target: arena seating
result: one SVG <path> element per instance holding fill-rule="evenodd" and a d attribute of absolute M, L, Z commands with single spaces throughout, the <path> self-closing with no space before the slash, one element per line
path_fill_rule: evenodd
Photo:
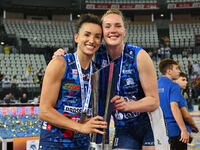
<path fill-rule="evenodd" d="M 34 47 L 38 48 L 53 47 L 73 47 L 73 42 L 74 27 L 74 23 L 70 22 L 49 21 L 21 20 L 9 20 L 7 19 L 3 21 L 4 27 L 6 31 L 7 34 L 12 34 L 19 38 L 26 38 L 31 46 Z"/>
<path fill-rule="evenodd" d="M 169 24 L 169 30 L 170 42 L 170 46 L 173 48 L 178 48 L 191 47 L 195 47 L 195 36 L 199 34 L 200 32 L 200 22 L 198 23 L 187 23 L 190 21 L 188 21 L 184 23 L 173 23 Z"/>
<path fill-rule="evenodd" d="M 0 54 L 0 68 L 1 72 L 5 74 L 9 79 L 10 80 L 12 79 L 14 75 L 17 75 L 17 78 L 20 82 L 21 80 L 21 79 L 25 77 L 26 68 L 30 63 L 33 70 L 33 76 L 32 81 L 29 82 L 33 84 L 29 84 L 29 86 L 38 86 L 35 81 L 36 77 L 36 73 L 40 70 L 39 69 L 43 67 L 45 69 L 47 64 L 46 63 L 44 56 L 45 55 L 35 54 Z"/>
<path fill-rule="evenodd" d="M 127 30 L 126 36 L 127 38 L 127 42 L 132 44 L 140 46 L 144 48 L 157 48 L 159 47 L 159 43 L 157 29 L 156 24 L 146 24 L 142 23 L 144 24 L 129 24 L 126 26 Z"/>

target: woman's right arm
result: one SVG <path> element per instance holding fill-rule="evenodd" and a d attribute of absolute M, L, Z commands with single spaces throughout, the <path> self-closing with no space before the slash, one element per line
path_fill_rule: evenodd
<path fill-rule="evenodd" d="M 102 134 L 106 134 L 96 128 L 107 128 L 107 126 L 106 122 L 100 120 L 103 120 L 103 118 L 98 116 L 93 118 L 85 124 L 81 124 L 70 119 L 66 117 L 56 110 L 55 108 L 57 101 L 61 84 L 62 79 L 64 75 L 66 67 L 66 63 L 63 57 L 57 57 L 51 61 L 47 67 L 44 77 L 41 95 L 39 110 L 39 118 L 51 124 L 60 128 L 67 129 L 87 134 L 89 133 L 96 132 Z"/>

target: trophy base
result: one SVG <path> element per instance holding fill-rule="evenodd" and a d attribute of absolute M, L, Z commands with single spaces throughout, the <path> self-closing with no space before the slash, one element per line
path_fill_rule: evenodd
<path fill-rule="evenodd" d="M 102 150 L 102 144 L 97 144 L 93 142 L 90 142 L 89 150 Z M 105 144 L 104 146 L 104 150 L 111 150 L 112 148 L 109 144 Z"/>

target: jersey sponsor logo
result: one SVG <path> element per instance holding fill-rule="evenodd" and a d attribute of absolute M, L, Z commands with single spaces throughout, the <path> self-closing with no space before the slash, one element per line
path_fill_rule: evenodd
<path fill-rule="evenodd" d="M 68 83 L 67 82 L 64 86 L 65 89 L 75 91 L 79 91 L 80 89 L 80 85 L 76 84 Z"/>
<path fill-rule="evenodd" d="M 77 107 L 69 106 L 65 106 L 64 108 L 64 112 L 72 113 L 77 114 L 79 114 L 79 116 L 82 112 L 82 107 Z M 92 110 L 93 109 L 89 108 L 87 110 L 87 115 L 90 116 L 92 115 Z"/>
<path fill-rule="evenodd" d="M 129 69 L 131 70 L 122 70 L 122 73 L 125 74 L 132 74 L 133 70 L 134 69 Z"/>
<path fill-rule="evenodd" d="M 82 75 L 83 73 L 83 78 L 85 78 L 89 79 L 90 78 L 90 74 L 86 74 L 86 76 L 83 72 Z"/>
<path fill-rule="evenodd" d="M 120 113 L 115 113 L 115 118 L 118 120 L 129 119 L 134 118 L 140 115 L 140 112 L 129 112 L 123 113 L 123 114 L 119 112 Z"/>
<path fill-rule="evenodd" d="M 60 99 L 64 102 L 75 103 L 73 104 L 77 103 L 78 99 L 75 97 L 70 95 L 70 94 L 68 95 L 64 95 L 62 99 Z M 69 91 L 69 93 L 70 93 L 74 91 Z"/>
<path fill-rule="evenodd" d="M 164 88 L 158 88 L 158 93 L 164 93 Z"/>

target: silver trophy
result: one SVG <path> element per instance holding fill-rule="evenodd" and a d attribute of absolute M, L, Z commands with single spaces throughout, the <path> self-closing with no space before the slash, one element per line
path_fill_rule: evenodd
<path fill-rule="evenodd" d="M 109 101 L 115 96 L 115 92 L 118 80 L 120 64 L 120 59 L 116 59 L 109 65 L 95 72 L 92 76 L 92 99 L 93 117 L 98 115 L 104 117 L 104 118 L 108 125 L 110 124 L 110 120 L 112 111 L 112 105 Z M 110 149 L 109 142 L 109 128 L 103 131 L 107 134 L 102 136 L 102 135 L 95 133 L 91 134 L 90 145 L 90 146 L 89 150 L 103 150 Z"/>

